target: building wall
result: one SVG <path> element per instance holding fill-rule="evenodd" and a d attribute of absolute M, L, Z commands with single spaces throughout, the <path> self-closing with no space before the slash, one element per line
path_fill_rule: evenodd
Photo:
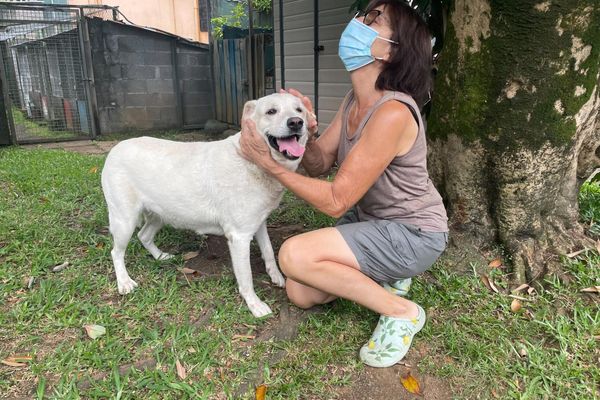
<path fill-rule="evenodd" d="M 199 11 L 199 0 L 68 0 L 69 4 L 78 5 L 99 5 L 118 6 L 120 11 L 132 22 L 138 25 L 159 29 L 191 40 L 203 43 L 208 43 L 208 36 L 207 27 L 201 26 Z"/>
<path fill-rule="evenodd" d="M 338 55 L 339 38 L 353 15 L 349 10 L 351 1 L 337 1 L 319 2 L 319 43 L 324 49 L 319 52 L 319 68 L 318 73 L 319 91 L 319 119 L 328 124 L 333 120 L 346 94 L 351 88 L 350 74 L 346 70 Z"/>
<path fill-rule="evenodd" d="M 276 88 L 295 88 L 311 98 L 313 102 L 315 93 L 314 78 L 314 14 L 313 1 L 283 1 L 283 35 L 284 51 L 283 58 L 285 71 L 284 75 L 285 81 L 282 85 L 281 62 L 280 8 L 279 0 L 274 0 L 274 26 L 275 48 L 276 80 Z"/>
<path fill-rule="evenodd" d="M 315 1 L 283 0 L 283 41 L 284 87 L 298 89 L 315 103 L 314 95 L 318 92 L 318 120 L 321 131 L 326 128 L 333 119 L 346 93 L 351 87 L 349 75 L 338 56 L 339 37 L 352 16 L 350 10 L 351 0 L 334 0 L 318 2 L 318 9 L 313 8 Z M 273 0 L 276 78 L 276 88 L 282 88 L 282 68 L 280 22 L 280 0 Z M 318 70 L 315 75 L 315 53 L 314 48 L 319 45 L 324 49 L 318 52 Z M 314 26 L 316 10 L 318 23 L 318 44 L 315 40 Z"/>
<path fill-rule="evenodd" d="M 213 94 L 210 69 L 210 57 L 207 45 L 192 45 L 177 41 L 175 37 L 161 34 L 123 24 L 97 19 L 90 19 L 89 24 L 93 65 L 100 132 L 105 133 L 132 130 L 170 129 L 191 126 L 200 126 L 213 117 Z"/>

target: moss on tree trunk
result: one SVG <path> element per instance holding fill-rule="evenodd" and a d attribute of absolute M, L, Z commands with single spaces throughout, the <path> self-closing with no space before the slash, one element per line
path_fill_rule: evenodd
<path fill-rule="evenodd" d="M 447 200 L 452 228 L 456 238 L 468 238 L 480 245 L 494 241 L 502 243 L 512 255 L 517 279 L 522 281 L 535 279 L 556 268 L 557 255 L 585 243 L 583 231 L 577 220 L 577 195 L 581 178 L 600 165 L 599 79 L 600 63 L 600 4 L 595 0 L 580 1 L 566 0 L 560 2 L 505 0 L 455 0 L 452 9 L 446 45 L 441 56 L 428 132 L 431 150 L 429 159 L 432 175 Z"/>

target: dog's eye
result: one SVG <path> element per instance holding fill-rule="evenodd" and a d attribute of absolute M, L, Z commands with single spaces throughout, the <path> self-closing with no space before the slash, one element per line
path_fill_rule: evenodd
<path fill-rule="evenodd" d="M 273 115 L 277 113 L 277 110 L 273 108 L 271 109 L 269 109 L 266 113 L 266 114 L 271 115 Z"/>
<path fill-rule="evenodd" d="M 301 108 L 297 108 L 296 110 L 299 114 L 300 112 L 301 114 L 302 110 Z"/>

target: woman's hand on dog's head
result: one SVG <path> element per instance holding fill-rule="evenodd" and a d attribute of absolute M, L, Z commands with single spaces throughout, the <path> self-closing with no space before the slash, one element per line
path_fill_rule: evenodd
<path fill-rule="evenodd" d="M 305 96 L 300 92 L 295 89 L 291 88 L 289 89 L 280 89 L 280 93 L 288 93 L 293 95 L 299 98 L 302 102 L 307 111 L 308 116 L 307 127 L 310 136 L 308 137 L 315 135 L 318 131 L 318 123 L 314 112 L 312 103 L 309 97 Z"/>

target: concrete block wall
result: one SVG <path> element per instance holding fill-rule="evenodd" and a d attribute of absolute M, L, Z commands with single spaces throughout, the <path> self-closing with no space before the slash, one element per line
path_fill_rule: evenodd
<path fill-rule="evenodd" d="M 186 44 L 169 35 L 165 35 L 144 29 L 98 19 L 90 19 L 88 23 L 89 27 L 96 92 L 100 133 L 105 133 L 135 130 L 152 130 L 181 128 L 192 125 L 200 127 L 209 119 L 214 118 L 212 103 L 213 94 L 210 70 L 210 58 L 208 46 Z"/>
<path fill-rule="evenodd" d="M 183 109 L 183 117 L 187 125 L 201 125 L 208 119 L 213 119 L 214 115 L 212 101 L 212 94 L 213 90 L 212 86 L 210 64 L 210 52 L 201 53 L 194 47 L 183 44 L 178 49 L 177 57 L 178 77 L 180 86 L 181 102 Z"/>

